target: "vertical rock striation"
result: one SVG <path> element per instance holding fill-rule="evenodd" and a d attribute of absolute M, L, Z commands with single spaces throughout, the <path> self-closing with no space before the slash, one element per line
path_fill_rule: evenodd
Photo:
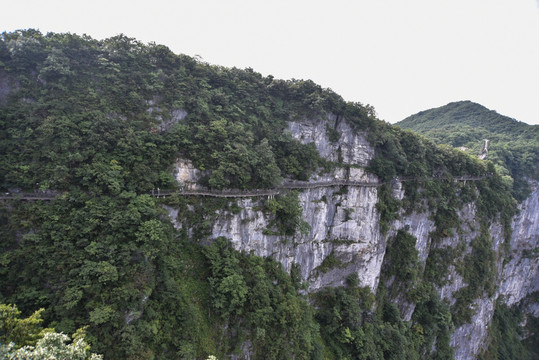
<path fill-rule="evenodd" d="M 258 198 L 244 198 L 235 200 L 241 211 L 233 213 L 221 210 L 212 225 L 211 238 L 228 237 L 236 249 L 260 256 L 270 256 L 281 263 L 288 272 L 294 264 L 299 266 L 302 278 L 308 283 L 308 291 L 315 292 L 325 287 L 343 285 L 350 274 L 357 273 L 360 286 L 367 286 L 376 291 L 386 250 L 387 240 L 403 228 L 416 238 L 416 247 L 420 263 L 423 267 L 432 249 L 447 247 L 456 248 L 464 244 L 464 251 L 459 255 L 461 259 L 471 251 L 470 242 L 480 234 L 475 204 L 469 203 L 457 212 L 462 226 L 450 236 L 432 245 L 430 235 L 436 228 L 428 211 L 401 215 L 399 219 L 392 222 L 390 229 L 386 235 L 381 234 L 379 224 L 380 216 L 376 208 L 378 191 L 376 187 L 348 186 L 344 189 L 335 186 L 305 189 L 300 192 L 299 197 L 303 212 L 303 219 L 312 227 L 308 233 L 291 236 L 278 236 L 266 231 L 272 219 L 261 210 L 263 200 Z M 455 359 L 473 359 L 488 345 L 488 327 L 492 317 L 497 296 L 502 296 L 509 305 L 517 303 L 532 292 L 539 290 L 537 250 L 539 215 L 539 186 L 535 183 L 530 197 L 520 205 L 520 213 L 514 218 L 509 261 L 504 262 L 503 231 L 500 223 L 491 224 L 489 231 L 497 258 L 497 266 L 500 282 L 497 293 L 493 297 L 484 296 L 474 301 L 475 314 L 471 322 L 455 329 L 450 342 L 455 351 Z M 304 143 L 313 142 L 321 155 L 328 160 L 349 166 L 334 169 L 331 173 L 314 175 L 310 181 L 350 180 L 355 181 L 377 181 L 373 175 L 366 174 L 363 169 L 376 154 L 363 133 L 354 132 L 344 119 L 330 114 L 327 118 L 321 117 L 290 122 L 288 129 L 293 137 Z M 179 160 L 176 166 L 176 178 L 186 188 L 200 188 L 198 181 L 203 174 L 187 161 Z M 441 296 L 450 304 L 455 303 L 454 294 L 466 285 L 453 264 L 448 269 L 447 284 L 437 289 Z M 411 319 L 415 306 L 400 298 L 395 299 L 406 322 Z M 396 180 L 393 184 L 393 196 L 400 200 L 405 196 L 401 184 Z M 333 256 L 332 267 L 323 265 L 328 256 Z M 167 208 L 172 217 L 176 216 L 173 209 Z M 181 220 L 173 224 L 180 229 Z"/>
<path fill-rule="evenodd" d="M 514 218 L 512 224 L 513 231 L 511 241 L 510 255 L 507 262 L 503 268 L 501 275 L 501 282 L 498 291 L 499 295 L 503 296 L 505 301 L 509 306 L 517 303 L 533 292 L 539 291 L 539 260 L 537 255 L 537 251 L 539 243 L 539 184 L 536 182 L 532 182 L 532 193 L 524 202 L 519 205 L 519 212 Z"/>
<path fill-rule="evenodd" d="M 222 213 L 213 226 L 212 237 L 224 236 L 230 239 L 237 250 L 249 252 L 259 256 L 271 256 L 282 264 L 288 272 L 294 264 L 299 265 L 303 279 L 309 282 L 309 291 L 316 291 L 326 286 L 336 286 L 343 285 L 347 276 L 353 273 L 358 274 L 361 286 L 368 286 L 374 290 L 377 286 L 381 265 L 385 251 L 385 242 L 378 229 L 379 216 L 375 208 L 377 197 L 377 189 L 372 187 L 349 187 L 346 194 L 336 194 L 338 187 L 307 189 L 298 195 L 303 209 L 303 218 L 312 228 L 307 235 L 298 234 L 288 237 L 264 234 L 270 223 L 269 217 L 260 210 L 260 201 L 251 199 L 238 200 L 238 204 L 242 209 L 238 214 Z M 319 269 L 323 262 L 331 253 L 341 263 L 332 269 Z"/>

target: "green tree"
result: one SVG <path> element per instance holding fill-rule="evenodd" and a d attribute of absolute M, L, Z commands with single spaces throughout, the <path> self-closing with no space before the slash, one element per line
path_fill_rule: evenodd
<path fill-rule="evenodd" d="M 89 346 L 83 338 L 79 338 L 68 344 L 70 337 L 62 333 L 48 332 L 39 340 L 35 346 L 26 346 L 17 350 L 13 350 L 8 344 L 8 348 L 0 349 L 0 355 L 6 356 L 6 359 L 21 360 L 40 360 L 44 359 L 67 360 L 99 360 L 104 358 L 100 355 L 89 352 Z"/>
<path fill-rule="evenodd" d="M 274 226 L 278 229 L 280 234 L 292 236 L 298 232 L 305 234 L 310 230 L 310 225 L 304 221 L 302 216 L 303 210 L 300 204 L 297 191 L 292 191 L 282 196 L 279 196 L 274 199 L 269 199 L 265 204 L 265 208 L 276 217 L 269 227 Z"/>
<path fill-rule="evenodd" d="M 21 313 L 15 305 L 0 304 L 0 343 L 5 344 L 14 343 L 16 348 L 28 345 L 34 345 L 38 339 L 48 332 L 52 331 L 52 329 L 44 328 L 41 326 L 43 321 L 42 316 L 44 309 L 39 309 L 27 318 L 20 318 Z"/>
<path fill-rule="evenodd" d="M 259 184 L 262 187 L 272 187 L 282 182 L 281 171 L 277 165 L 274 154 L 270 145 L 268 139 L 264 138 L 255 148 L 256 159 L 254 166 L 255 183 Z"/>

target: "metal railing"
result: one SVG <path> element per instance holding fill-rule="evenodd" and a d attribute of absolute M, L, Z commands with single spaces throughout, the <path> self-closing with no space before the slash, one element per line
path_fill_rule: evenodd
<path fill-rule="evenodd" d="M 189 189 L 181 188 L 178 190 L 153 190 L 148 194 L 155 197 L 166 197 L 174 195 L 183 196 L 198 196 L 239 198 L 244 197 L 275 196 L 286 190 L 303 189 L 308 189 L 339 186 L 370 187 L 377 187 L 387 183 L 378 181 L 361 181 L 337 180 L 313 182 L 288 180 L 284 182 L 278 187 L 267 189 L 254 189 L 250 190 L 230 189 L 215 190 L 213 189 Z M 44 192 L 36 190 L 32 193 L 22 192 L 9 192 L 0 194 L 0 199 L 9 200 L 36 200 L 49 201 L 65 193 L 51 190 Z M 424 178 L 408 177 L 398 177 L 392 180 L 401 182 L 410 181 L 420 181 L 418 182 L 437 180 L 470 181 L 479 181 L 491 176 L 493 174 L 486 174 L 477 176 L 467 175 L 450 178 L 433 176 Z"/>

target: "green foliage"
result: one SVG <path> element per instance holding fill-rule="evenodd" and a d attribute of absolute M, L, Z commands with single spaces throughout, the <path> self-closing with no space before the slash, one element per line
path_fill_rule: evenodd
<path fill-rule="evenodd" d="M 329 255 L 325 257 L 321 264 L 319 265 L 317 269 L 323 273 L 327 273 L 330 270 L 336 268 L 340 268 L 344 266 L 343 262 L 341 261 L 335 256 L 333 250 Z"/>
<path fill-rule="evenodd" d="M 13 241 L 9 250 L 9 272 L 1 280 L 3 297 L 25 309 L 37 303 L 49 309 L 45 320 L 59 331 L 72 332 L 78 327 L 89 324 L 89 339 L 99 339 L 97 350 L 113 357 L 124 357 L 129 341 L 119 342 L 131 327 L 119 328 L 118 324 L 124 321 L 124 312 L 139 311 L 142 299 L 149 296 L 165 274 L 154 270 L 162 266 L 164 256 L 171 251 L 170 244 L 172 238 L 169 226 L 159 219 L 161 213 L 155 206 L 155 200 L 145 195 L 120 198 L 77 196 L 72 195 L 69 200 L 59 199 L 47 204 L 33 203 L 21 204 L 21 211 L 32 215 L 30 227 L 36 229 L 23 236 L 20 245 Z M 122 344 L 111 347 L 113 343 Z"/>
<path fill-rule="evenodd" d="M 400 231 L 388 250 L 388 271 L 400 282 L 415 282 L 406 296 L 417 304 L 411 325 L 404 323 L 382 286 L 374 312 L 374 295 L 366 288 L 358 288 L 357 276 L 348 278 L 348 288 L 325 289 L 313 297 L 316 310 L 299 293 L 303 286 L 295 266 L 290 277 L 276 261 L 238 253 L 222 238 L 204 249 L 197 244 L 208 239 L 216 215 L 239 212 L 238 202 L 222 199 L 174 197 L 159 201 L 147 195 L 151 189 L 176 187 L 171 169 L 178 156 L 190 159 L 196 167 L 207 172 L 202 184 L 215 188 L 272 188 L 284 178 L 308 180 L 314 172 L 333 166 L 320 158 L 314 144 L 303 144 L 286 131 L 290 119 L 331 114 L 348 119 L 356 131 L 365 131 L 377 154 L 368 169 L 385 182 L 398 177 L 412 177 L 419 182 L 405 182 L 406 197 L 403 202 L 394 199 L 388 183 L 378 188 L 380 229 L 385 235 L 403 205 L 408 212 L 429 205 L 436 225 L 435 240 L 459 231 L 456 212 L 466 201 L 477 200 L 480 216 L 491 221 L 500 214 L 508 237 L 514 204 L 507 191 L 510 180 L 505 172 L 473 185 L 454 185 L 450 177 L 499 171 L 461 152 L 377 121 L 372 106 L 346 102 L 332 91 L 307 80 L 278 80 L 249 70 L 231 69 L 206 64 L 184 55 L 176 55 L 163 45 L 144 44 L 122 35 L 100 41 L 71 34 L 43 34 L 33 29 L 0 35 L 0 78 L 5 89 L 0 100 L 0 189 L 19 188 L 31 191 L 64 190 L 66 194 L 50 202 L 0 202 L 0 301 L 16 304 L 28 318 L 4 322 L 0 335 L 6 353 L 25 345 L 35 346 L 24 350 L 28 355 L 50 344 L 56 353 L 86 349 L 81 359 L 90 356 L 80 336 L 70 344 L 65 336 L 56 334 L 37 344 L 41 315 L 45 324 L 67 334 L 88 325 L 85 341 L 109 359 L 154 359 L 226 357 L 251 343 L 255 358 L 274 359 L 340 358 L 385 359 L 450 358 L 448 343 L 451 319 L 447 307 L 425 282 L 421 283 L 413 237 Z M 273 220 L 266 232 L 287 237 L 309 232 L 296 191 L 265 201 L 264 208 Z M 470 285 L 462 295 L 464 306 L 482 291 L 488 291 L 493 267 L 488 238 L 477 238 L 462 268 L 464 272 L 483 271 L 485 275 L 464 275 Z M 161 206 L 167 203 L 177 208 L 182 229 L 175 232 Z M 516 152 L 503 153 L 507 164 L 532 164 L 536 158 L 522 150 L 522 156 L 511 158 Z M 443 268 L 428 262 L 425 277 L 441 285 Z M 319 268 L 323 270 L 344 265 L 331 253 Z M 4 307 L 3 319 L 20 317 L 12 308 Z M 334 143 L 341 136 L 329 126 L 325 132 Z M 523 185 L 514 177 L 513 190 Z M 440 260 L 455 256 L 439 252 Z M 443 179 L 423 182 L 434 175 Z M 42 306 L 47 312 L 31 313 Z M 346 186 L 334 195 L 346 194 Z"/>
<path fill-rule="evenodd" d="M 458 225 L 457 209 L 462 205 L 464 200 L 473 199 L 469 189 L 464 190 L 466 197 L 460 199 L 456 194 L 457 188 L 451 179 L 455 176 L 469 175 L 473 176 L 486 175 L 489 170 L 486 165 L 475 158 L 448 146 L 437 146 L 432 142 L 407 130 L 403 130 L 381 123 L 373 123 L 369 130 L 369 140 L 376 150 L 376 156 L 369 165 L 368 170 L 376 175 L 386 183 L 397 177 L 407 180 L 414 180 L 405 183 L 405 197 L 401 203 L 392 197 L 390 187 L 385 184 L 379 188 L 377 208 L 381 215 L 380 226 L 382 233 L 386 232 L 391 221 L 395 219 L 400 206 L 404 206 L 407 211 L 424 209 L 424 201 L 431 209 L 435 209 L 434 219 L 437 229 L 433 237 L 437 239 L 449 236 L 452 228 Z M 496 201 L 502 201 L 508 194 L 504 187 L 497 197 Z M 504 208 L 495 203 L 491 210 L 498 212 Z"/>
<path fill-rule="evenodd" d="M 403 230 L 399 230 L 394 238 L 389 240 L 384 261 L 381 281 L 379 287 L 380 296 L 377 302 L 385 304 L 381 312 L 376 313 L 386 321 L 396 325 L 400 323 L 400 311 L 390 300 L 401 302 L 403 299 L 415 304 L 410 327 L 406 332 L 401 331 L 400 336 L 405 338 L 401 342 L 410 342 L 412 348 L 409 353 L 417 358 L 440 359 L 453 359 L 453 350 L 449 345 L 450 336 L 453 330 L 453 323 L 449 306 L 443 302 L 432 284 L 421 278 L 421 268 L 418 257 L 418 253 L 415 247 L 416 241 L 415 237 Z M 385 283 L 391 281 L 391 286 L 385 288 Z"/>
<path fill-rule="evenodd" d="M 450 335 L 453 329 L 448 306 L 441 301 L 435 290 L 431 287 L 424 289 L 423 295 L 417 304 L 410 327 L 403 322 L 398 309 L 396 305 L 384 299 L 383 291 L 379 290 L 377 297 L 378 311 L 372 312 L 374 296 L 368 288 L 357 288 L 357 274 L 349 279 L 347 287 L 331 288 L 324 289 L 312 296 L 317 309 L 316 318 L 320 325 L 320 331 L 328 349 L 327 358 L 354 359 L 452 359 L 453 351 L 449 344 Z"/>
<path fill-rule="evenodd" d="M 539 355 L 539 341 L 537 335 L 539 332 L 539 317 L 532 316 L 528 316 L 527 323 L 525 327 L 525 333 L 527 336 L 522 342 L 525 348 L 530 355 L 531 353 L 531 358 L 537 358 Z"/>
<path fill-rule="evenodd" d="M 241 314 L 241 310 L 245 301 L 248 290 L 247 286 L 243 278 L 240 274 L 241 270 L 238 257 L 225 239 L 220 238 L 215 241 L 214 245 L 204 249 L 206 256 L 211 263 L 211 269 L 212 277 L 208 278 L 212 288 L 213 306 L 224 318 L 234 314 L 237 315 Z"/>
<path fill-rule="evenodd" d="M 303 220 L 302 215 L 303 210 L 299 202 L 298 193 L 297 191 L 291 191 L 284 195 L 280 195 L 272 199 L 268 199 L 264 204 L 265 210 L 272 214 L 276 218 L 269 224 L 269 230 L 274 226 L 277 230 L 276 234 L 291 236 L 299 232 L 302 234 L 306 234 L 311 230 L 310 225 Z"/>
<path fill-rule="evenodd" d="M 41 315 L 44 309 L 39 309 L 27 318 L 21 319 L 20 317 L 21 313 L 15 305 L 0 304 L 0 344 L 5 344 L 14 343 L 15 348 L 19 348 L 28 345 L 34 345 L 38 339 L 43 337 L 45 333 L 52 331 L 52 329 L 44 329 L 41 325 L 43 321 Z"/>
<path fill-rule="evenodd" d="M 485 223 L 483 223 L 480 235 L 471 241 L 470 245 L 472 252 L 465 256 L 462 265 L 457 267 L 457 271 L 463 276 L 463 280 L 467 285 L 454 294 L 456 301 L 452 309 L 455 325 L 459 326 L 470 321 L 474 311 L 471 306 L 473 300 L 485 294 L 490 297 L 494 294 L 495 286 L 495 256 L 488 230 Z"/>
<path fill-rule="evenodd" d="M 513 196 L 521 202 L 530 192 L 525 177 L 538 179 L 539 175 L 537 159 L 539 158 L 539 126 L 526 124 L 491 111 L 478 104 L 466 101 L 447 104 L 442 107 L 421 112 L 396 124 L 404 129 L 410 129 L 423 134 L 439 144 L 448 144 L 455 147 L 465 147 L 470 154 L 478 155 L 485 139 L 489 139 L 488 152 L 487 158 L 499 166 L 500 174 L 510 177 L 509 183 L 512 189 Z"/>
<path fill-rule="evenodd" d="M 5 348 L 0 347 L 0 355 L 4 355 L 6 359 L 29 360 L 53 359 L 60 360 L 99 360 L 104 358 L 100 355 L 89 353 L 89 347 L 83 338 L 80 337 L 71 343 L 66 343 L 71 339 L 66 335 L 61 333 L 47 332 L 42 338 L 38 340 L 36 346 L 26 346 L 17 350 L 13 351 L 9 345 Z"/>
<path fill-rule="evenodd" d="M 327 123 L 326 128 L 326 135 L 327 135 L 329 140 L 333 143 L 337 143 L 339 140 L 341 136 L 341 135 L 336 129 L 328 125 Z"/>
<path fill-rule="evenodd" d="M 400 207 L 400 200 L 394 199 L 391 193 L 391 190 L 388 185 L 384 184 L 378 188 L 378 201 L 376 205 L 376 208 L 380 214 L 380 219 L 379 224 L 381 233 L 386 234 L 389 229 L 390 222 L 396 219 L 398 215 L 398 211 Z"/>
<path fill-rule="evenodd" d="M 445 145 L 436 145 L 430 140 L 408 130 L 404 130 L 382 123 L 375 123 L 376 125 L 369 133 L 369 141 L 374 145 L 377 155 L 368 168 L 383 180 L 388 181 L 396 176 L 411 177 L 417 180 L 434 177 L 438 178 L 463 175 L 484 175 L 487 169 L 481 161 L 458 150 Z"/>
<path fill-rule="evenodd" d="M 211 246 L 204 248 L 211 274 L 209 279 L 212 296 L 212 309 L 228 323 L 229 333 L 234 334 L 226 345 L 226 354 L 239 346 L 244 339 L 240 334 L 240 327 L 247 327 L 249 336 L 252 343 L 255 359 L 279 359 L 293 357 L 304 359 L 310 358 L 318 333 L 318 328 L 313 319 L 312 310 L 307 303 L 299 294 L 290 276 L 284 272 L 280 264 L 270 259 L 264 259 L 254 256 L 248 256 L 233 250 L 229 242 L 223 238 L 217 238 Z"/>
<path fill-rule="evenodd" d="M 67 335 L 54 332 L 54 329 L 48 328 L 44 328 L 40 325 L 43 321 L 41 314 L 45 309 L 39 309 L 27 318 L 21 319 L 20 317 L 21 313 L 16 306 L 12 305 L 0 304 L 0 357 L 3 359 L 11 359 L 30 360 L 35 359 L 82 360 L 95 360 L 102 359 L 102 356 L 88 352 L 90 347 L 85 340 L 85 329 L 78 329 L 73 336 L 73 342 L 70 344 L 66 344 L 70 339 Z"/>
<path fill-rule="evenodd" d="M 386 251 L 386 256 L 388 260 L 388 265 L 383 267 L 388 277 L 395 276 L 398 281 L 406 284 L 406 286 L 412 288 L 418 277 L 419 266 L 418 261 L 418 253 L 415 247 L 416 242 L 416 238 L 412 235 L 403 230 L 399 230 L 395 238 L 388 242 L 388 245 Z"/>
<path fill-rule="evenodd" d="M 424 183 L 424 195 L 427 199 L 427 203 L 434 213 L 431 218 L 434 222 L 436 229 L 430 234 L 431 238 L 435 241 L 454 235 L 454 230 L 458 230 L 460 226 L 460 221 L 457 212 L 461 205 L 458 194 L 458 189 L 453 182 L 441 180 L 442 181 L 429 181 Z"/>
<path fill-rule="evenodd" d="M 447 278 L 449 265 L 452 264 L 456 256 L 456 249 L 449 247 L 445 247 L 443 248 L 431 248 L 429 255 L 426 260 L 425 268 L 423 276 L 424 281 L 428 283 L 432 283 L 438 286 L 442 286 L 447 284 L 448 280 Z"/>
<path fill-rule="evenodd" d="M 433 286 L 424 283 L 421 287 L 421 295 L 417 297 L 418 300 L 412 318 L 412 328 L 415 337 L 417 337 L 424 358 L 439 359 L 453 359 L 453 349 L 449 346 L 450 337 L 454 329 L 451 312 L 449 307 L 440 297 Z M 435 351 L 433 351 L 433 345 L 435 345 Z"/>
<path fill-rule="evenodd" d="M 433 219 L 436 225 L 436 230 L 432 235 L 435 240 L 445 237 L 451 236 L 453 230 L 458 228 L 457 209 L 466 203 L 476 199 L 478 188 L 480 209 L 489 219 L 493 219 L 501 212 L 507 236 L 510 232 L 510 219 L 515 209 L 513 200 L 503 179 L 490 164 L 445 145 L 436 145 L 431 141 L 415 134 L 408 130 L 403 130 L 381 123 L 373 122 L 369 128 L 369 140 L 376 150 L 376 157 L 371 161 L 368 170 L 387 183 L 397 176 L 404 179 L 405 198 L 401 204 L 391 197 L 389 188 L 385 185 L 379 188 L 379 200 L 377 207 L 381 217 L 381 230 L 385 234 L 390 221 L 394 220 L 401 205 L 409 212 L 425 210 L 425 204 L 434 212 Z M 465 175 L 480 176 L 486 174 L 495 174 L 486 180 L 478 182 L 476 186 L 468 184 L 455 184 L 452 177 Z"/>
<path fill-rule="evenodd" d="M 377 156 L 370 162 L 369 167 L 369 171 L 377 175 L 381 180 L 386 181 L 390 180 L 396 176 L 396 171 L 393 162 L 381 156 Z"/>
<path fill-rule="evenodd" d="M 512 231 L 511 226 L 512 218 L 516 212 L 517 208 L 516 202 L 508 191 L 506 186 L 503 183 L 500 176 L 496 173 L 494 175 L 483 181 L 477 183 L 477 188 L 479 192 L 479 196 L 477 202 L 478 214 L 484 219 L 493 220 L 499 215 L 499 219 L 503 226 L 504 230 L 504 236 L 506 243 L 509 243 Z M 494 170 L 492 164 L 489 164 L 489 170 Z"/>
<path fill-rule="evenodd" d="M 1 35 L 1 77 L 7 79 L 12 90 L 0 108 L 0 146 L 1 188 L 11 187 L 70 190 L 69 195 L 50 203 L 14 204 L 2 209 L 2 250 L 0 286 L 2 299 L 18 304 L 27 312 L 37 305 L 47 307 L 45 322 L 67 332 L 89 323 L 88 336 L 108 358 L 148 358 L 201 357 L 209 353 L 217 353 L 220 334 L 209 325 L 213 317 L 205 311 L 210 306 L 209 285 L 199 250 L 173 238 L 169 223 L 164 221 L 155 201 L 148 196 L 136 194 L 158 187 L 165 188 L 172 185 L 168 172 L 179 150 L 203 168 L 214 170 L 209 180 L 217 187 L 271 186 L 280 181 L 281 172 L 272 147 L 279 144 L 281 156 L 295 155 L 297 160 L 286 167 L 293 173 L 305 177 L 319 164 L 318 155 L 312 146 L 303 146 L 289 136 L 280 137 L 283 120 L 288 114 L 274 102 L 284 103 L 279 94 L 267 97 L 267 80 L 252 72 L 211 67 L 184 56 L 176 56 L 163 46 L 145 45 L 123 36 L 101 41 L 65 34 L 42 35 L 35 30 Z M 245 293 L 236 290 L 236 276 L 220 288 L 234 306 L 245 300 Z M 165 131 L 156 131 L 164 120 L 173 120 L 175 111 L 182 108 L 188 112 L 189 118 Z M 245 94 L 260 94 L 253 104 L 250 96 L 241 102 Z M 66 339 L 55 339 L 59 349 Z M 287 335 L 283 332 L 281 343 L 286 343 Z"/>
<path fill-rule="evenodd" d="M 530 360 L 536 358 L 532 352 L 525 348 L 521 340 L 523 336 L 522 329 L 520 325 L 522 320 L 522 315 L 521 310 L 517 307 L 510 308 L 501 299 L 497 299 L 491 327 L 489 327 L 489 332 L 490 342 L 489 346 L 486 350 L 479 358 L 481 360 L 498 360 L 505 359 L 509 360 L 514 359 Z M 537 348 L 531 351 L 537 351 Z"/>
<path fill-rule="evenodd" d="M 316 314 L 316 318 L 320 325 L 320 330 L 327 346 L 335 358 L 351 358 L 354 352 L 360 355 L 367 355 L 362 358 L 369 358 L 367 352 L 380 353 L 374 342 L 374 338 L 368 336 L 373 334 L 374 330 L 372 326 L 361 326 L 363 320 L 366 316 L 363 311 L 369 311 L 372 304 L 370 291 L 368 294 L 363 293 L 364 297 L 360 298 L 360 292 L 353 280 L 348 288 L 326 288 L 313 295 L 315 303 L 318 309 Z"/>
<path fill-rule="evenodd" d="M 303 145 L 282 131 L 291 114 L 300 114 L 311 98 L 330 99 L 338 102 L 343 100 L 311 82 L 281 81 L 265 78 L 251 70 L 227 69 L 202 63 L 183 55 L 174 55 L 164 46 L 152 44 L 146 45 L 122 35 L 101 41 L 70 34 L 42 34 L 37 31 L 30 30 L 1 34 L 0 41 L 3 48 L 0 71 L 2 78 L 6 78 L 11 90 L 0 110 L 0 152 L 10 155 L 0 158 L 0 166 L 7 171 L 2 174 L 0 186 L 5 189 L 15 186 L 25 188 L 66 189 L 76 185 L 96 193 L 118 194 L 123 186 L 136 191 L 172 187 L 171 177 L 160 175 L 168 172 L 178 151 L 200 168 L 212 171 L 207 183 L 212 187 L 259 188 L 273 186 L 281 181 L 283 175 L 304 180 L 323 162 L 312 144 Z"/>

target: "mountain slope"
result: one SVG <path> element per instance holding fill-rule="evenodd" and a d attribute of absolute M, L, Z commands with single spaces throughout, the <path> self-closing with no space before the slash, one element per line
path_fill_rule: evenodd
<path fill-rule="evenodd" d="M 484 146 L 484 140 L 488 138 L 488 152 L 486 159 L 493 161 L 498 166 L 498 170 L 505 176 L 506 182 L 513 187 L 513 193 L 519 200 L 523 200 L 529 191 L 525 178 L 539 179 L 539 125 L 529 125 L 499 114 L 480 105 L 469 101 L 462 101 L 448 104 L 444 106 L 420 112 L 394 124 L 404 129 L 409 129 L 426 136 L 439 144 L 448 144 L 455 147 L 465 147 L 470 154 L 480 154 Z"/>
<path fill-rule="evenodd" d="M 266 359 L 410 358 L 470 359 L 484 351 L 496 298 L 510 294 L 511 304 L 528 297 L 538 265 L 530 257 L 537 241 L 537 202 L 523 203 L 519 217 L 515 218 L 516 203 L 492 164 L 377 120 L 372 107 L 344 101 L 339 95 L 308 80 L 281 80 L 252 71 L 210 65 L 154 44 L 146 45 L 123 35 L 100 41 L 71 34 L 45 34 L 30 30 L 2 34 L 0 41 L 0 302 L 16 304 L 26 317 L 43 307 L 44 324 L 69 334 L 84 326 L 93 351 L 112 359 L 197 359 L 209 356 Z M 56 195 L 36 201 L 24 201 L 18 192 Z M 501 274 L 510 249 L 515 245 L 507 277 Z M 498 293 L 495 285 L 504 280 L 504 290 Z M 511 278 L 525 279 L 513 285 Z M 163 198 L 164 189 L 173 195 Z"/>

